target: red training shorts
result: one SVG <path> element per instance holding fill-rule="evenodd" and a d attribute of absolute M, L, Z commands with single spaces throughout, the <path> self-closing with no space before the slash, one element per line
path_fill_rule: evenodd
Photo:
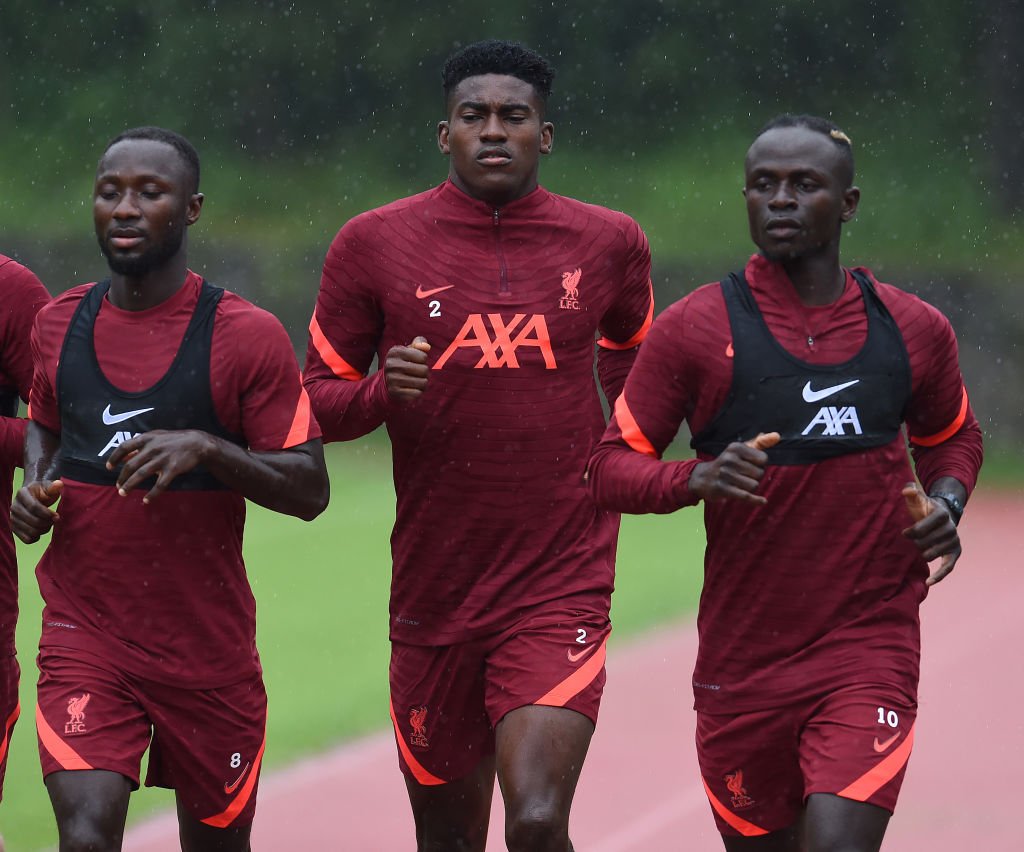
<path fill-rule="evenodd" d="M 696 741 L 700 768 L 719 831 L 724 835 L 757 836 L 786 828 L 796 822 L 809 794 L 828 793 L 894 810 L 913 744 L 917 705 L 894 687 L 864 685 L 846 688 L 805 703 L 732 716 L 698 713 Z"/>
<path fill-rule="evenodd" d="M 7 763 L 8 751 L 12 732 L 20 713 L 19 694 L 19 681 L 20 669 L 16 658 L 13 654 L 0 660 L 0 727 L 0 775 L 0 801 L 2 801 L 3 787 Z"/>
<path fill-rule="evenodd" d="M 607 613 L 560 608 L 530 615 L 500 634 L 451 646 L 418 646 L 393 643 L 390 668 L 391 714 L 400 755 L 399 763 L 403 773 L 424 785 L 441 784 L 467 776 L 482 758 L 495 753 L 495 727 L 508 712 L 529 705 L 565 707 L 583 714 L 596 723 L 605 677 L 606 642 L 611 629 Z"/>
<path fill-rule="evenodd" d="M 146 785 L 173 788 L 181 805 L 195 818 L 213 827 L 243 826 L 253 822 L 261 763 L 264 754 L 267 702 L 261 676 L 216 689 L 188 690 L 144 680 L 113 670 L 90 655 L 65 649 L 41 651 L 38 660 L 40 672 L 36 718 L 43 777 L 57 771 L 99 769 L 121 773 L 138 789 L 141 759 L 148 745 L 150 752 Z"/>

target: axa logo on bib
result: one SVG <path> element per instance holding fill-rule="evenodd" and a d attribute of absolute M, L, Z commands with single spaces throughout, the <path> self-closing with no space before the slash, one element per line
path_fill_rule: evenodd
<path fill-rule="evenodd" d="M 102 457 L 123 443 L 142 433 L 133 433 L 129 431 L 116 431 L 111 439 L 97 455 L 98 457 Z"/>
<path fill-rule="evenodd" d="M 541 314 L 515 314 L 507 322 L 497 312 L 487 314 L 470 314 L 455 338 L 433 366 L 433 370 L 441 370 L 453 355 L 461 348 L 478 349 L 481 354 L 473 368 L 506 368 L 517 369 L 521 366 L 517 351 L 523 348 L 538 350 L 547 369 L 557 369 L 556 362 L 545 317 Z"/>
<path fill-rule="evenodd" d="M 811 433 L 816 426 L 821 426 L 823 431 L 819 434 L 826 436 L 840 436 L 846 434 L 846 426 L 852 426 L 852 434 L 859 435 L 863 434 L 855 406 L 841 407 L 826 406 L 821 408 L 801 434 L 805 436 Z"/>

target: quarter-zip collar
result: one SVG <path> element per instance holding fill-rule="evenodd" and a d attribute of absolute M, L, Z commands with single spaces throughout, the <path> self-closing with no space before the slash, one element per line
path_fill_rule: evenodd
<path fill-rule="evenodd" d="M 497 209 L 484 201 L 469 196 L 448 179 L 438 189 L 440 199 L 454 210 L 475 219 L 477 215 L 481 216 L 487 224 L 492 224 L 497 210 L 499 219 L 504 222 L 511 218 L 528 218 L 548 201 L 551 195 L 546 189 L 539 185 L 528 194 Z"/>

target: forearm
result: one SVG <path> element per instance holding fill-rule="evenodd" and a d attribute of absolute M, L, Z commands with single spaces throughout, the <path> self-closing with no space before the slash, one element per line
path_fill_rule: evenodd
<path fill-rule="evenodd" d="M 698 463 L 696 459 L 666 462 L 613 443 L 601 442 L 590 461 L 588 482 L 592 499 L 603 508 L 631 514 L 666 514 L 685 506 L 694 505 L 700 500 L 687 488 L 690 475 Z"/>
<path fill-rule="evenodd" d="M 23 459 L 26 421 L 19 418 L 2 416 L 0 420 L 0 464 L 7 468 L 11 468 L 23 465 Z"/>
<path fill-rule="evenodd" d="M 597 371 L 601 386 L 609 405 L 612 407 L 625 386 L 626 379 L 636 359 L 639 350 L 638 346 L 623 350 L 609 349 L 599 345 L 597 359 Z"/>
<path fill-rule="evenodd" d="M 313 412 L 322 430 L 324 442 L 353 440 L 371 432 L 383 423 L 389 409 L 389 401 L 383 371 L 381 370 L 363 379 L 355 380 L 340 379 L 334 376 L 324 377 L 308 374 L 304 378 L 304 385 L 309 396 Z"/>
<path fill-rule="evenodd" d="M 32 420 L 26 422 L 24 430 L 24 483 L 48 481 L 57 477 L 57 459 L 61 444 L 59 436 Z"/>
<path fill-rule="evenodd" d="M 202 462 L 208 471 L 225 485 L 255 503 L 277 512 L 311 520 L 321 513 L 327 504 L 329 496 L 329 483 L 320 440 L 315 440 L 284 450 L 273 452 L 253 452 L 211 435 L 206 435 L 208 445 L 202 454 Z"/>
<path fill-rule="evenodd" d="M 917 475 L 926 491 L 930 493 L 938 489 L 940 480 L 952 477 L 964 490 L 964 501 L 973 492 L 983 460 L 982 432 L 973 416 L 957 433 L 942 443 L 931 447 L 911 446 Z"/>

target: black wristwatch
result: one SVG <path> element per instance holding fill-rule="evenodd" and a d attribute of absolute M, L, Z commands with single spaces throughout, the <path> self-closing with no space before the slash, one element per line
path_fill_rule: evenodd
<path fill-rule="evenodd" d="M 958 525 L 962 517 L 964 510 L 964 504 L 957 495 L 949 492 L 930 493 L 929 498 L 940 500 L 944 502 L 955 525 Z"/>

